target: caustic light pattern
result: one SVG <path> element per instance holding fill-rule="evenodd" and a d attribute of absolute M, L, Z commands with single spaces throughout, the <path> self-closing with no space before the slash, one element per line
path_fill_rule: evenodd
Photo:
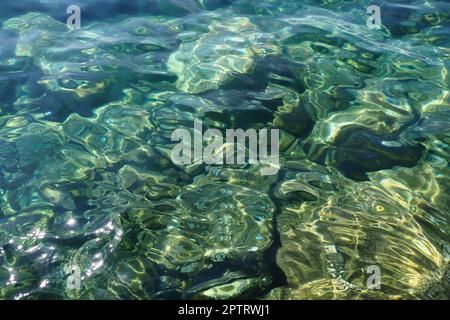
<path fill-rule="evenodd" d="M 23 1 L 1 0 L 0 21 L 0 299 L 214 299 L 245 298 L 272 299 L 447 299 L 450 295 L 449 163 L 450 159 L 450 3 L 436 0 L 369 1 L 365 0 L 187 0 L 77 1 L 77 6 L 68 0 Z M 178 128 L 195 135 L 193 124 L 200 121 L 204 131 L 214 129 L 226 136 L 226 130 L 277 131 L 279 152 L 275 174 L 263 175 L 264 162 L 174 162 L 171 155 L 177 143 L 170 138 Z"/>

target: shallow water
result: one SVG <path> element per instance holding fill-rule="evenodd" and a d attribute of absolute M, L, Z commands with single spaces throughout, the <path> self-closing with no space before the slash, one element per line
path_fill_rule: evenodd
<path fill-rule="evenodd" d="M 450 3 L 436 0 L 361 1 L 279 0 L 189 0 L 81 1 L 81 30 L 68 30 L 66 8 L 72 1 L 51 0 L 1 1 L 0 16 L 0 298 L 5 299 L 216 299 L 239 298 L 283 299 L 448 299 L 450 295 L 449 246 L 450 74 Z M 191 129 L 195 120 L 202 121 L 204 129 L 280 129 L 280 170 L 274 176 L 261 176 L 261 165 L 176 165 L 170 156 L 172 131 L 181 128 Z M 380 4 L 382 29 L 367 29 L 368 5 Z M 367 287 L 373 265 L 379 268 L 381 288 Z"/>

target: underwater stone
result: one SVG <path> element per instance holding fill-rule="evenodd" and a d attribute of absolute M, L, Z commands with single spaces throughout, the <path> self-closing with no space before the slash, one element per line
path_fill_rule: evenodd
<path fill-rule="evenodd" d="M 378 181 L 362 182 L 355 182 L 331 172 L 314 173 L 314 165 L 305 162 L 303 171 L 310 167 L 311 172 L 291 171 L 287 172 L 284 180 L 277 187 L 276 196 L 281 202 L 282 210 L 277 220 L 282 246 L 277 254 L 277 263 L 285 273 L 290 287 L 299 289 L 282 291 L 293 299 L 312 294 L 311 290 L 316 290 L 314 298 L 345 298 L 349 291 L 351 296 L 372 297 L 421 297 L 430 282 L 440 283 L 440 275 L 446 264 L 442 249 L 428 240 L 425 231 L 415 217 L 416 213 L 422 210 L 415 204 L 408 201 L 409 196 L 402 191 L 393 189 L 387 184 L 380 185 Z M 370 265 L 379 265 L 382 269 L 382 290 L 366 290 L 366 275 L 360 272 Z M 398 252 L 410 252 L 400 258 Z M 418 260 L 428 262 L 419 265 Z M 317 285 L 323 289 L 314 289 Z"/>
<path fill-rule="evenodd" d="M 206 299 L 232 299 L 237 297 L 242 298 L 250 296 L 253 292 L 257 292 L 261 290 L 270 283 L 269 279 L 265 277 L 260 277 L 256 278 L 252 278 L 234 281 L 230 283 L 213 287 L 199 293 L 195 298 Z"/>
<path fill-rule="evenodd" d="M 181 44 L 179 50 L 170 56 L 168 62 L 168 66 L 169 70 L 178 75 L 177 88 L 182 91 L 195 94 L 214 89 L 218 89 L 220 85 L 233 79 L 234 74 L 243 75 L 251 72 L 255 62 L 254 59 L 260 56 L 265 57 L 264 53 L 258 54 L 257 48 L 261 47 L 260 43 L 253 44 L 251 40 L 258 32 L 257 27 L 250 22 L 247 18 L 243 18 L 233 17 L 235 18 L 214 22 L 209 27 L 209 32 L 201 35 L 198 40 L 184 43 Z"/>

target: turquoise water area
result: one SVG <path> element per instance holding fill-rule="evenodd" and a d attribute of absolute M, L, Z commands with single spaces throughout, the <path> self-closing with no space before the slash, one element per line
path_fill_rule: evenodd
<path fill-rule="evenodd" d="M 241 298 L 274 299 L 449 299 L 450 213 L 449 177 L 450 145 L 450 2 L 434 0 L 139 0 L 119 1 L 1 0 L 0 13 L 0 299 L 218 299 Z M 280 169 L 276 175 L 261 175 L 261 164 L 227 165 L 177 165 L 171 159 L 171 132 L 182 127 L 191 131 L 195 120 L 202 121 L 204 129 L 280 129 Z M 81 9 L 81 29 L 68 29 L 66 7 L 77 3 Z M 382 28 L 368 29 L 368 5 L 380 5 Z M 368 287 L 374 266 L 380 271 L 380 288 Z"/>

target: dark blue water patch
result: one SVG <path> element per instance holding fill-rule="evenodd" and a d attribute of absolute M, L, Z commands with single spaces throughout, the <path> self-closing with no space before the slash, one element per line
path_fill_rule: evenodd
<path fill-rule="evenodd" d="M 81 8 L 82 22 L 84 23 L 106 19 L 126 15 L 152 15 L 181 16 L 204 10 L 213 10 L 226 5 L 230 4 L 232 0 L 207 0 L 203 1 L 193 0 L 75 0 L 56 0 L 43 2 L 32 0 L 24 0 L 20 1 L 10 0 L 3 0 L 1 5 L 0 20 L 4 20 L 13 17 L 30 12 L 42 12 L 61 22 L 65 22 L 69 14 L 66 12 L 68 7 L 72 5 L 77 5 Z"/>

